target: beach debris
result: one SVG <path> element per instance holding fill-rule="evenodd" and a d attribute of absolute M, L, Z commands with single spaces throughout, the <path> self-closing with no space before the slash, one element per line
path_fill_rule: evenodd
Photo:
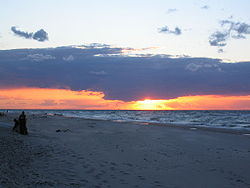
<path fill-rule="evenodd" d="M 54 113 L 53 116 L 58 116 L 62 117 L 63 115 L 64 114 Z"/>
<path fill-rule="evenodd" d="M 0 117 L 2 117 L 6 116 L 6 114 L 2 112 L 0 112 Z"/>
<path fill-rule="evenodd" d="M 242 134 L 245 136 L 250 136 L 250 133 L 245 133 L 247 134 Z"/>
<path fill-rule="evenodd" d="M 69 129 L 57 129 L 56 132 L 69 132 L 70 131 L 71 133 L 71 130 Z"/>
<path fill-rule="evenodd" d="M 15 124 L 13 128 L 12 127 L 12 131 L 14 131 L 20 133 L 20 124 L 19 120 L 15 119 L 14 120 Z"/>
<path fill-rule="evenodd" d="M 190 130 L 197 130 L 197 128 L 193 127 L 191 127 Z"/>

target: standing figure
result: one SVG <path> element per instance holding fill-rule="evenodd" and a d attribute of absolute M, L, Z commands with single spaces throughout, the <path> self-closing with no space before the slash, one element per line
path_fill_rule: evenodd
<path fill-rule="evenodd" d="M 16 132 L 20 133 L 20 125 L 19 120 L 15 119 L 14 120 L 15 124 L 12 130 Z"/>
<path fill-rule="evenodd" d="M 24 112 L 24 110 L 19 117 L 20 129 L 20 133 L 24 135 L 27 135 L 28 134 L 26 124 L 26 116 Z"/>

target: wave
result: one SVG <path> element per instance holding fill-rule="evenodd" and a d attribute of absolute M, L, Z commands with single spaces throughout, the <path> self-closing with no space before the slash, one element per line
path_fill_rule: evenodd
<path fill-rule="evenodd" d="M 153 123 L 170 124 L 192 126 L 203 127 L 218 128 L 237 129 L 250 130 L 250 111 L 208 111 L 210 110 L 202 111 L 145 111 L 113 110 L 27 110 L 26 112 L 33 114 L 44 114 L 48 116 L 58 116 L 73 117 L 89 119 L 107 120 L 127 122 L 140 122 Z M 9 112 L 20 112 L 20 110 L 9 110 Z"/>

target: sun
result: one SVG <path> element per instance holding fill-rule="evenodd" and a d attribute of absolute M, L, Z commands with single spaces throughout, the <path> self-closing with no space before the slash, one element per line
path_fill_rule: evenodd
<path fill-rule="evenodd" d="M 147 99 L 140 101 L 136 101 L 134 105 L 134 109 L 139 110 L 171 110 L 171 108 L 165 105 L 166 101 L 167 100 L 156 100 Z"/>

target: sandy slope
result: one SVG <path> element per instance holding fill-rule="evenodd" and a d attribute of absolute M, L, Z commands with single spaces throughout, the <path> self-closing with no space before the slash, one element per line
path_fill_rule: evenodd
<path fill-rule="evenodd" d="M 250 136 L 198 130 L 191 130 L 127 123 L 120 123 L 107 121 L 87 120 L 72 118 L 41 116 L 33 116 L 29 115 L 28 127 L 30 132 L 29 136 L 24 136 L 13 133 L 6 127 L 0 129 L 0 186 L 5 187 L 97 187 L 110 187 L 114 188 L 123 187 L 129 188 L 134 187 L 148 188 L 155 187 L 179 187 L 183 188 L 192 187 L 224 188 L 237 187 L 250 187 Z M 0 117 L 0 125 L 11 125 L 13 117 Z"/>

